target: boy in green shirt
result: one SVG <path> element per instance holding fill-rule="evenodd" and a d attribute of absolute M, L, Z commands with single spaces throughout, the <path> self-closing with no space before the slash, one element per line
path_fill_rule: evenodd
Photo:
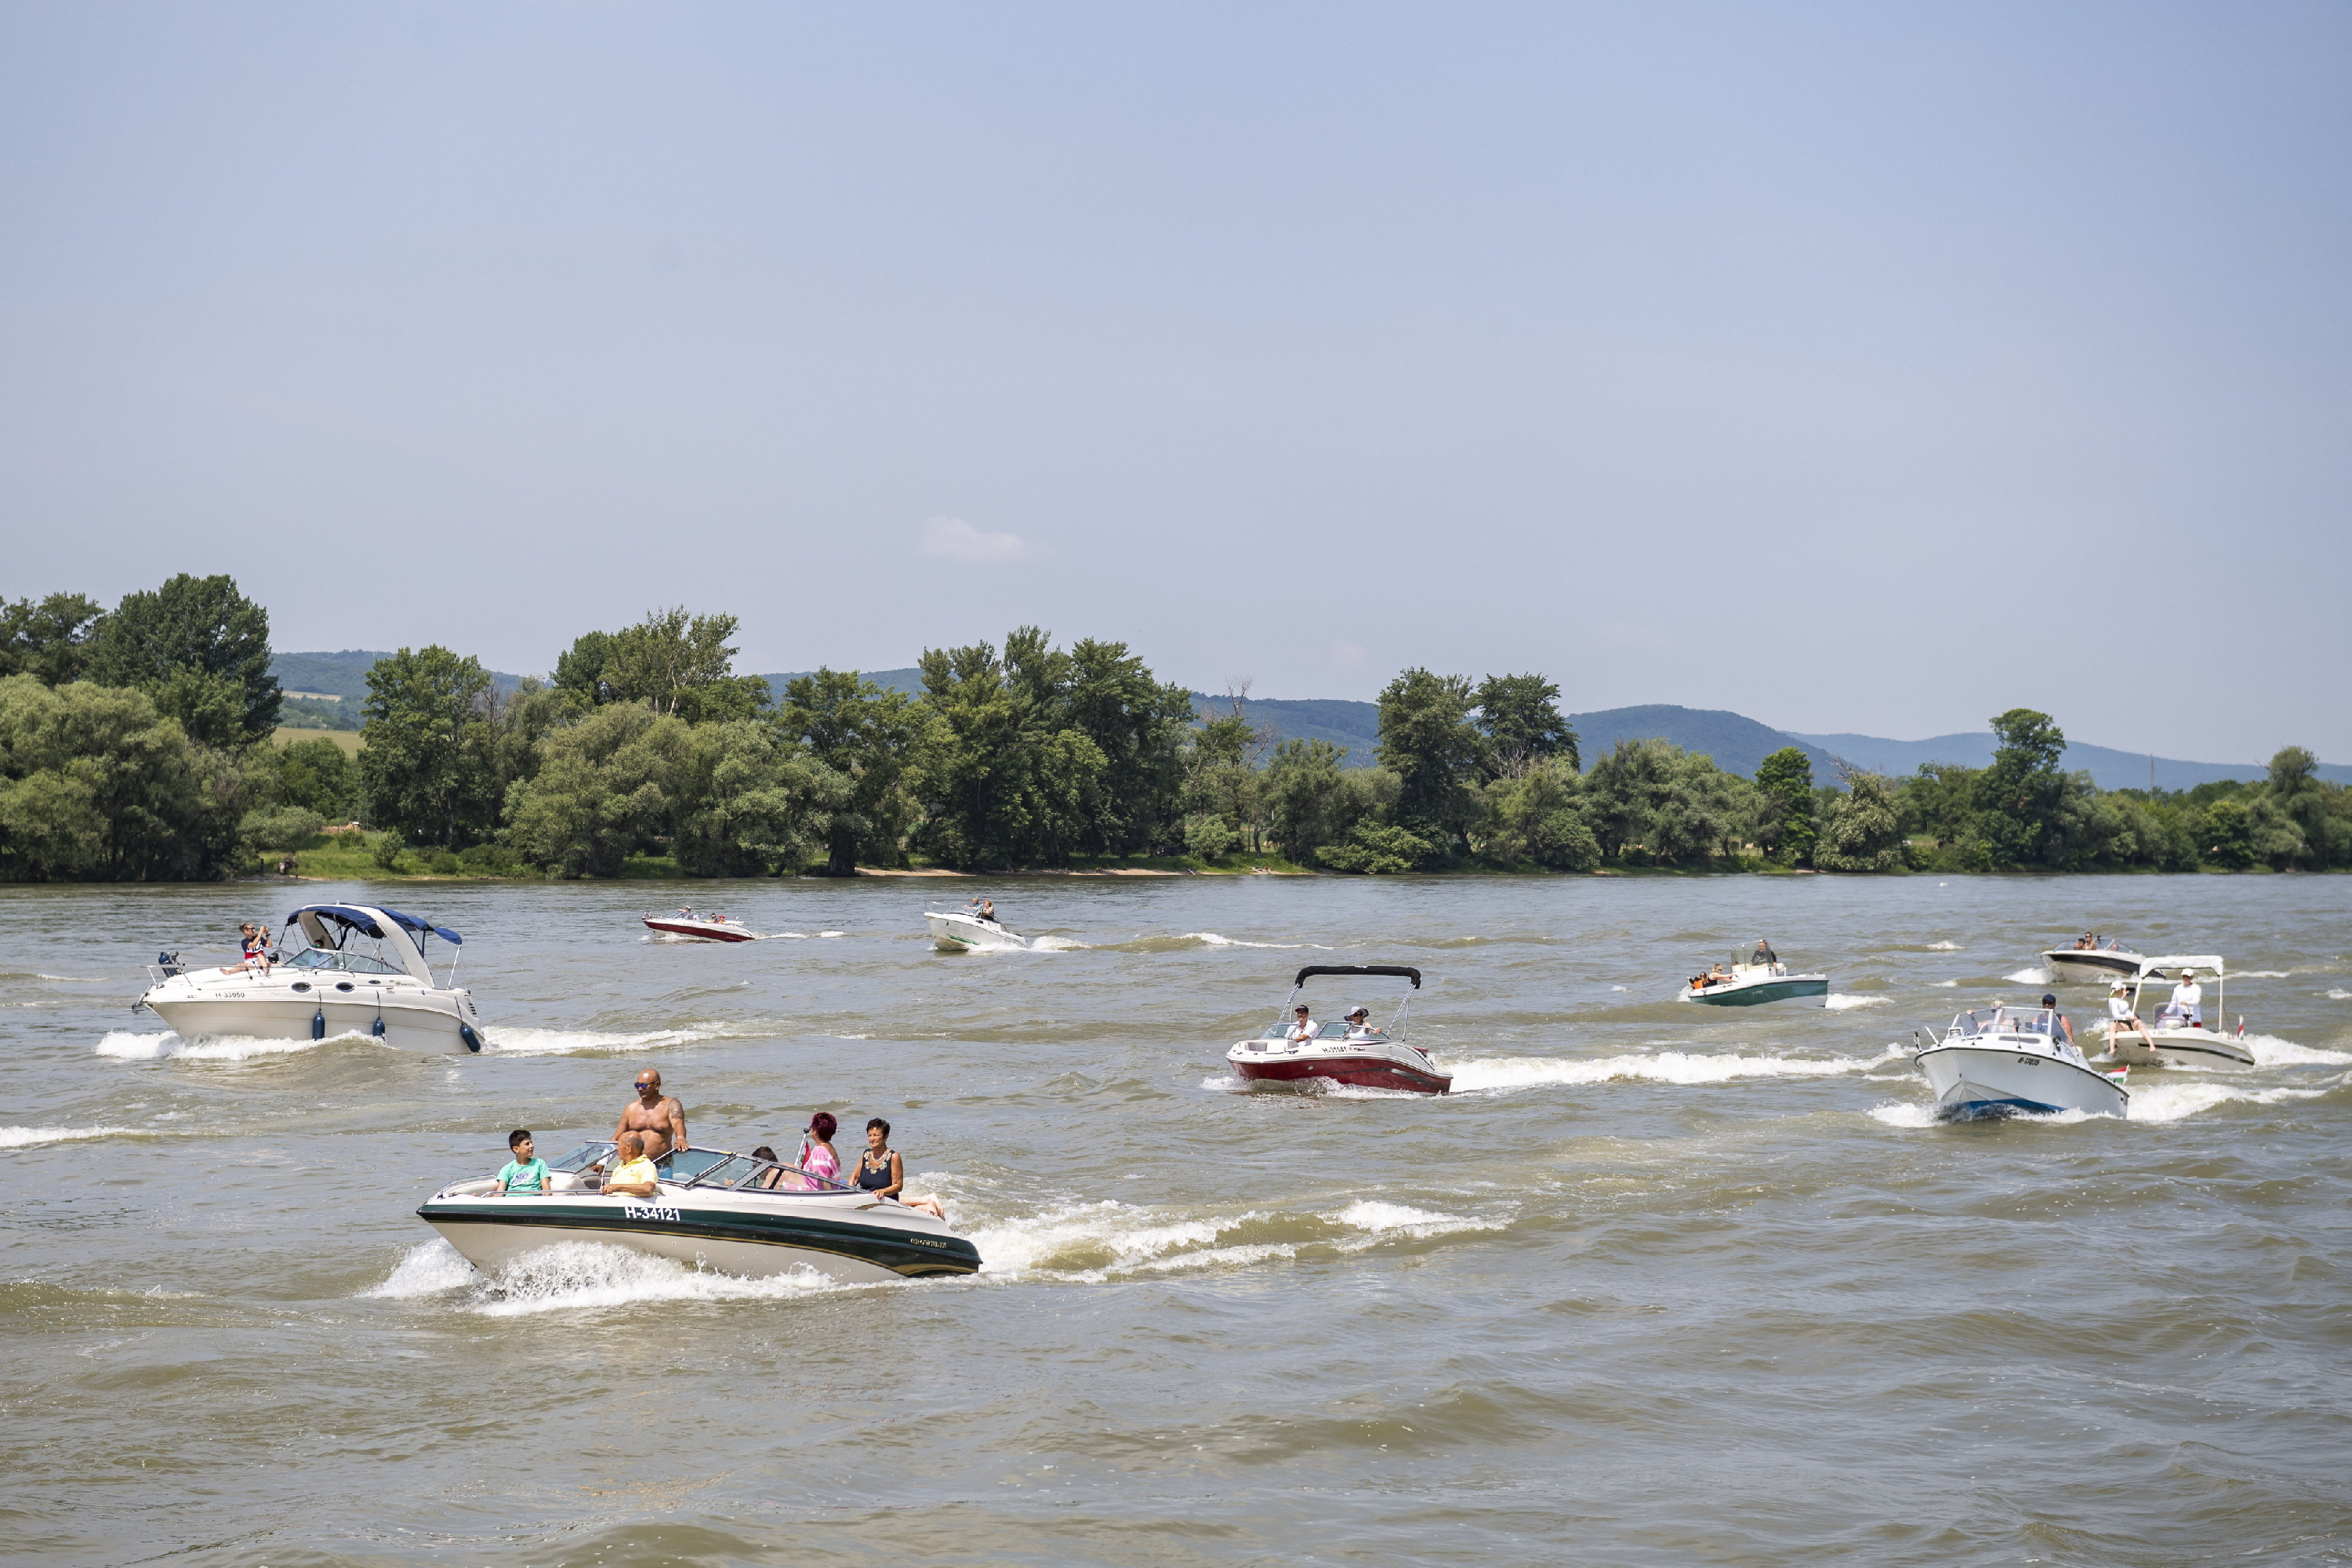
<path fill-rule="evenodd" d="M 509 1144 L 512 1157 L 498 1173 L 498 1194 L 547 1195 L 551 1189 L 550 1172 L 544 1162 L 535 1157 L 533 1137 L 529 1130 L 517 1129 L 509 1134 Z"/>

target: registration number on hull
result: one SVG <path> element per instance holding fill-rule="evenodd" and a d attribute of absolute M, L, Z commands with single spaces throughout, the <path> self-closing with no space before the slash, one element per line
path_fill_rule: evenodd
<path fill-rule="evenodd" d="M 678 1209 L 671 1206 L 624 1204 L 623 1208 L 624 1218 L 633 1220 L 679 1222 L 680 1216 Z"/>

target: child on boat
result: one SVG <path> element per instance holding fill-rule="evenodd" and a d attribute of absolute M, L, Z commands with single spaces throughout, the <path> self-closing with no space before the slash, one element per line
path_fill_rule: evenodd
<path fill-rule="evenodd" d="M 545 1163 L 535 1156 L 534 1136 L 529 1130 L 518 1129 L 509 1133 L 509 1143 L 511 1158 L 498 1173 L 498 1194 L 546 1195 L 550 1189 L 550 1172 Z"/>

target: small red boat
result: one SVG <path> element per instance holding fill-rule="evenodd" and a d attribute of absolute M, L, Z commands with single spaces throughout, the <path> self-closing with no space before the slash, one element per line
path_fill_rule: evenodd
<path fill-rule="evenodd" d="M 697 916 L 690 909 L 683 909 L 674 914 L 643 916 L 643 922 L 649 930 L 677 938 L 727 942 L 740 942 L 765 939 L 765 934 L 752 931 L 740 922 L 719 915 Z"/>
<path fill-rule="evenodd" d="M 1235 1043 L 1226 1057 L 1237 1075 L 1250 1084 L 1305 1086 L 1317 1079 L 1370 1089 L 1432 1094 L 1448 1093 L 1453 1077 L 1437 1069 L 1427 1052 L 1401 1039 L 1407 1005 L 1422 982 L 1418 969 L 1391 965 L 1308 965 L 1298 970 L 1285 1012 L 1262 1036 Z M 1370 1024 L 1366 1009 L 1355 1008 L 1344 1019 L 1318 1023 L 1297 999 L 1307 980 L 1316 975 L 1385 976 L 1407 979 L 1412 986 L 1386 1028 Z"/>

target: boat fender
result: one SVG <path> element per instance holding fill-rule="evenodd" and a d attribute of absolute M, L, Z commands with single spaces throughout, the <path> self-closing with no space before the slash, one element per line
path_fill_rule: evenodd
<path fill-rule="evenodd" d="M 373 1022 L 371 1032 L 373 1037 L 378 1039 L 383 1038 L 385 1035 L 385 1024 L 380 1013 Z"/>
<path fill-rule="evenodd" d="M 314 1013 L 314 1016 L 311 1021 L 310 1037 L 313 1040 L 323 1039 L 327 1028 L 322 1007 Z"/>
<path fill-rule="evenodd" d="M 458 1030 L 461 1039 L 470 1053 L 479 1053 L 483 1048 L 482 1041 L 478 1034 L 470 1025 L 460 1022 Z"/>

